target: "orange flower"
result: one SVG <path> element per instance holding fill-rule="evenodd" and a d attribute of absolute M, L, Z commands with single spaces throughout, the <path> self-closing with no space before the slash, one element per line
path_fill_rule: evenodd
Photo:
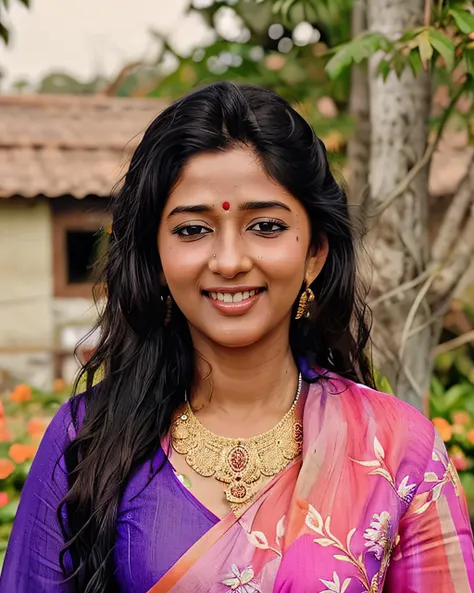
<path fill-rule="evenodd" d="M 31 418 L 27 426 L 28 435 L 32 436 L 43 435 L 49 423 L 47 419 L 41 418 Z"/>
<path fill-rule="evenodd" d="M 465 432 L 466 427 L 464 425 L 458 424 L 453 424 L 452 427 L 452 431 L 453 435 L 463 435 Z"/>
<path fill-rule="evenodd" d="M 456 411 L 451 414 L 451 419 L 452 417 L 453 424 L 465 426 L 469 424 L 471 421 L 471 417 L 469 413 L 465 411 Z"/>
<path fill-rule="evenodd" d="M 440 434 L 444 442 L 448 442 L 452 437 L 452 428 L 448 421 L 439 417 L 437 417 L 432 419 L 433 424 Z"/>
<path fill-rule="evenodd" d="M 31 388 L 25 384 L 18 384 L 14 389 L 10 395 L 11 401 L 16 403 L 23 402 L 31 400 L 32 396 Z"/>
<path fill-rule="evenodd" d="M 474 429 L 471 429 L 467 434 L 467 438 L 470 443 L 474 444 Z"/>
<path fill-rule="evenodd" d="M 36 453 L 37 447 L 33 445 L 25 445 L 16 443 L 11 446 L 9 452 L 9 456 L 17 463 L 22 463 L 29 459 L 32 459 Z"/>
<path fill-rule="evenodd" d="M 0 508 L 7 505 L 9 501 L 9 498 L 7 493 L 5 492 L 0 492 Z"/>
<path fill-rule="evenodd" d="M 280 54 L 271 54 L 266 57 L 265 64 L 267 68 L 273 71 L 277 71 L 282 69 L 285 66 L 286 60 L 284 56 Z"/>
<path fill-rule="evenodd" d="M 63 378 L 58 378 L 54 380 L 53 387 L 53 391 L 56 392 L 60 392 L 64 390 L 66 385 L 66 384 Z"/>
<path fill-rule="evenodd" d="M 3 426 L 1 427 L 0 428 L 0 442 L 12 441 L 12 436 L 10 432 L 6 429 L 7 428 Z"/>
<path fill-rule="evenodd" d="M 0 459 L 0 479 L 5 479 L 9 477 L 13 472 L 15 468 L 14 464 L 9 460 L 4 458 Z"/>

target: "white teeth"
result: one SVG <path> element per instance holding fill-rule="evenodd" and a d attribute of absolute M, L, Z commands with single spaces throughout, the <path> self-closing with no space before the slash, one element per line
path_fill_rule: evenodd
<path fill-rule="evenodd" d="M 242 292 L 232 293 L 210 292 L 209 294 L 212 299 L 221 301 L 229 303 L 234 302 L 240 302 L 254 296 L 259 291 L 254 289 L 255 290 L 246 291 Z"/>

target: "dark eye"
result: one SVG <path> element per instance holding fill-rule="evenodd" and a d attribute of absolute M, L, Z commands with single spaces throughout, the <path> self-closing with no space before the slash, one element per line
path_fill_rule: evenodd
<path fill-rule="evenodd" d="M 201 225 L 186 225 L 188 226 L 181 227 L 172 232 L 181 237 L 196 237 L 196 236 L 208 234 L 211 230 Z"/>
<path fill-rule="evenodd" d="M 249 229 L 261 234 L 273 235 L 281 232 L 287 229 L 288 227 L 282 223 L 277 221 L 261 221 L 252 225 Z"/>

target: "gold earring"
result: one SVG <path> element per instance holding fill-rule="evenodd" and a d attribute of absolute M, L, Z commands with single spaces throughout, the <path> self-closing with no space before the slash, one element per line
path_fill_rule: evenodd
<path fill-rule="evenodd" d="M 302 294 L 299 301 L 297 311 L 295 318 L 297 320 L 304 316 L 305 317 L 309 317 L 309 307 L 310 303 L 314 301 L 315 297 L 314 293 L 311 288 L 307 287 Z"/>
<path fill-rule="evenodd" d="M 170 295 L 168 295 L 166 301 L 166 311 L 164 323 L 166 327 L 169 323 L 171 319 L 171 317 L 173 301 Z"/>

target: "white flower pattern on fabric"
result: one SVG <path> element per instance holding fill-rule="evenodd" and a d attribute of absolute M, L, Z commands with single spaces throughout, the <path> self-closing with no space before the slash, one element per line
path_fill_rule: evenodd
<path fill-rule="evenodd" d="M 320 593 L 345 593 L 345 592 L 351 581 L 351 578 L 345 579 L 341 585 L 340 579 L 336 572 L 333 572 L 333 581 L 329 581 L 322 579 L 319 580 L 328 588 Z"/>
<path fill-rule="evenodd" d="M 232 575 L 222 581 L 222 584 L 231 588 L 227 590 L 227 593 L 262 593 L 260 588 L 257 583 L 253 581 L 254 577 L 254 572 L 252 566 L 250 566 L 241 571 L 239 569 L 236 564 L 232 564 L 231 569 Z"/>
<path fill-rule="evenodd" d="M 391 521 L 391 515 L 386 511 L 384 511 L 379 514 L 374 514 L 373 517 L 374 521 L 370 522 L 370 527 L 365 530 L 364 537 L 367 541 L 364 545 L 369 548 L 369 552 L 373 552 L 378 560 L 382 560 L 387 549 L 393 547 L 393 539 Z"/>
<path fill-rule="evenodd" d="M 416 484 L 408 484 L 409 477 L 410 476 L 406 475 L 401 482 L 398 487 L 397 492 L 400 498 L 404 499 L 406 501 L 411 501 L 415 492 L 416 488 Z"/>
<path fill-rule="evenodd" d="M 401 500 L 403 500 L 408 506 L 412 501 L 416 491 L 416 484 L 407 484 L 410 478 L 407 474 L 397 487 L 394 478 L 388 468 L 385 461 L 385 450 L 375 435 L 373 446 L 376 459 L 368 460 L 358 460 L 350 458 L 352 461 L 362 466 L 375 468 L 369 472 L 369 475 L 380 475 L 390 484 Z"/>

